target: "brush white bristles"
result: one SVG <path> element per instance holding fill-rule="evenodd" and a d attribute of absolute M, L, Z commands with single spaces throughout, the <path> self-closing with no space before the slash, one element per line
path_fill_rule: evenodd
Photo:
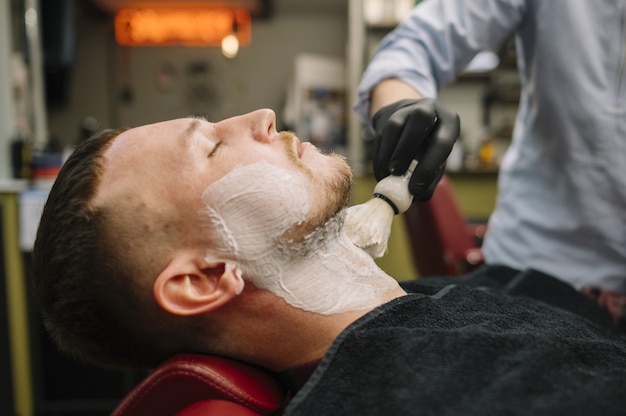
<path fill-rule="evenodd" d="M 413 198 L 408 189 L 408 182 L 418 162 L 413 160 L 408 169 L 402 176 L 395 176 L 391 175 L 378 182 L 374 190 L 374 196 L 365 203 L 353 206 L 348 208 L 344 228 L 348 236 L 355 245 L 363 249 L 374 258 L 382 257 L 386 252 L 394 215 L 405 212 L 410 206 Z"/>

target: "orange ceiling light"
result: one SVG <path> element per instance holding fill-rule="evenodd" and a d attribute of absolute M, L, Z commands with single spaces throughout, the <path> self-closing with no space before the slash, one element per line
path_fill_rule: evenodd
<path fill-rule="evenodd" d="M 177 9 L 153 8 L 151 9 L 120 9 L 115 16 L 115 38 L 118 44 L 125 46 L 173 46 L 177 45 L 192 46 L 220 46 L 226 36 L 235 34 L 241 46 L 249 45 L 251 40 L 251 20 L 249 12 L 244 9 L 209 9 L 195 8 Z"/>

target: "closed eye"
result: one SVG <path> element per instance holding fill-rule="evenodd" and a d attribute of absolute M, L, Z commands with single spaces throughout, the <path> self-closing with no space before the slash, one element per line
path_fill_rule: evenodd
<path fill-rule="evenodd" d="M 218 152 L 221 146 L 222 142 L 220 141 L 221 142 L 217 142 L 213 148 L 211 150 L 207 156 L 209 158 L 214 157 Z"/>

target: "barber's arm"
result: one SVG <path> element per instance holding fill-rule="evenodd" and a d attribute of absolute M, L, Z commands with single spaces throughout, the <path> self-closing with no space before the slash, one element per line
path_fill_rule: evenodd
<path fill-rule="evenodd" d="M 410 182 L 410 189 L 416 200 L 428 200 L 444 170 L 444 164 L 460 131 L 460 124 L 457 115 L 432 98 L 421 97 L 435 97 L 442 88 L 455 80 L 458 74 L 478 52 L 495 48 L 517 27 L 526 15 L 529 1 L 525 0 L 431 0 L 420 2 L 400 25 L 383 39 L 365 71 L 358 90 L 358 101 L 355 109 L 364 121 L 372 121 L 375 130 L 374 173 L 378 180 L 390 174 L 402 175 L 414 157 L 419 164 Z"/>
<path fill-rule="evenodd" d="M 437 184 L 444 172 L 445 163 L 460 132 L 460 121 L 457 114 L 431 98 L 423 98 L 416 90 L 399 80 L 391 78 L 383 81 L 374 88 L 371 95 L 370 114 L 375 133 L 375 143 L 373 167 L 375 176 L 379 180 L 389 175 L 401 175 L 407 170 L 411 161 L 415 159 L 419 162 L 409 182 L 409 189 L 416 201 L 426 201 L 431 197 Z"/>

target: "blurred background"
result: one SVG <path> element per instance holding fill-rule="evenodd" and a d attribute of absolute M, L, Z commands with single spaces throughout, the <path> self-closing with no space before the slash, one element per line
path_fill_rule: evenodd
<path fill-rule="evenodd" d="M 354 204 L 370 198 L 375 182 L 370 170 L 371 134 L 352 111 L 357 83 L 378 42 L 409 13 L 418 0 L 195 0 L 0 0 L 0 259 L 0 415 L 105 415 L 144 374 L 129 372 L 107 373 L 85 368 L 58 354 L 44 334 L 37 313 L 30 301 L 28 281 L 30 254 L 43 202 L 63 162 L 75 145 L 101 129 L 138 125 L 191 115 L 203 115 L 215 121 L 261 108 L 271 108 L 277 113 L 278 129 L 293 129 L 301 139 L 311 141 L 323 150 L 345 154 L 355 173 Z M 455 83 L 441 92 L 440 99 L 461 114 L 462 134 L 449 160 L 447 175 L 463 217 L 470 223 L 484 224 L 493 209 L 498 163 L 509 142 L 519 93 L 513 43 L 509 40 L 497 50 L 480 53 Z M 395 219 L 388 254 L 377 262 L 390 274 L 401 281 L 416 278 L 420 275 L 402 218 Z"/>

